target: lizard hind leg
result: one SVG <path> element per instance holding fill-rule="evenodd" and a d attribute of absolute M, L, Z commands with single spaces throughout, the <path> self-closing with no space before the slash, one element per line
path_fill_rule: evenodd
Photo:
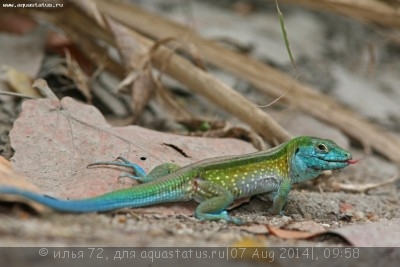
<path fill-rule="evenodd" d="M 144 183 L 150 182 L 157 179 L 165 176 L 176 171 L 181 168 L 179 165 L 172 163 L 165 163 L 157 166 L 152 169 L 148 174 L 144 171 L 142 167 L 137 164 L 132 162 L 125 158 L 120 156 L 114 161 L 105 161 L 95 162 L 88 165 L 88 167 L 102 165 L 106 165 L 113 166 L 131 168 L 134 174 L 128 173 L 120 173 L 119 178 L 125 177 Z"/>
<path fill-rule="evenodd" d="M 226 208 L 232 204 L 234 200 L 233 194 L 228 190 L 219 185 L 206 181 L 197 178 L 194 182 L 194 198 L 197 202 L 201 202 L 195 211 L 195 217 L 200 220 L 224 220 L 231 223 L 239 225 L 244 223 L 242 220 L 229 216 Z"/>
<path fill-rule="evenodd" d="M 158 165 L 155 167 L 146 175 L 144 171 L 143 170 L 144 175 L 136 175 L 136 176 L 129 173 L 123 173 L 119 176 L 120 178 L 125 177 L 136 180 L 142 183 L 147 183 L 170 174 L 176 171 L 181 168 L 180 166 L 174 163 L 165 163 Z M 127 164 L 131 165 L 134 170 L 135 174 L 138 174 L 137 170 L 139 167 L 142 171 L 142 168 L 138 165 L 134 163 L 130 162 Z"/>

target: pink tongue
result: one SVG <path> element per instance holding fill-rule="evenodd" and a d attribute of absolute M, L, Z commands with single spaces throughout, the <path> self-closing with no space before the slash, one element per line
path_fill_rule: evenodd
<path fill-rule="evenodd" d="M 346 162 L 350 164 L 355 164 L 359 162 L 359 160 L 347 160 Z"/>

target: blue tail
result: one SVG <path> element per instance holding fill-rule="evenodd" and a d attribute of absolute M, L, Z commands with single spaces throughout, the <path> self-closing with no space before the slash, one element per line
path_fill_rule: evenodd
<path fill-rule="evenodd" d="M 115 191 L 102 195 L 96 197 L 76 200 L 64 200 L 58 199 L 28 191 L 23 190 L 13 187 L 0 187 L 0 194 L 8 194 L 21 196 L 34 201 L 61 212 L 74 213 L 101 212 L 124 208 L 134 208 L 152 205 L 160 203 L 180 201 L 186 200 L 181 198 L 182 194 L 178 192 L 175 194 L 170 191 L 163 190 L 158 186 L 147 186 L 144 184 L 139 186 Z"/>

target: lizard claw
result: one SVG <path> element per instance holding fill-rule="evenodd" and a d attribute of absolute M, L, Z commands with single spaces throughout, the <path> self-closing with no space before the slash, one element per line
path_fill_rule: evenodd
<path fill-rule="evenodd" d="M 285 214 L 284 210 L 278 211 L 273 208 L 270 208 L 268 211 L 273 215 L 275 215 L 284 216 Z"/>
<path fill-rule="evenodd" d="M 201 220 L 221 220 L 225 221 L 229 223 L 232 223 L 236 225 L 242 225 L 246 223 L 248 223 L 247 222 L 238 218 L 233 217 L 229 216 L 227 211 L 225 210 L 217 214 L 197 214 L 196 217 Z"/>
<path fill-rule="evenodd" d="M 248 222 L 239 218 L 231 217 L 230 216 L 230 220 L 228 222 L 232 223 L 236 225 L 243 225 L 248 224 Z"/>

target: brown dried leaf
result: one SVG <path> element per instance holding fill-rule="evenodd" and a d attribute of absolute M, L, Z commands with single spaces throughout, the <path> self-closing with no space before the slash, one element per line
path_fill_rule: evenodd
<path fill-rule="evenodd" d="M 393 219 L 393 220 L 370 223 L 362 225 L 353 225 L 330 231 L 328 233 L 336 234 L 347 240 L 351 245 L 359 247 L 400 247 L 400 219 Z"/>
<path fill-rule="evenodd" d="M 301 222 L 296 222 L 289 224 L 291 225 L 286 226 L 286 230 L 293 230 L 305 232 L 321 232 L 325 231 L 325 228 L 319 224 L 313 221 L 303 221 Z"/>
<path fill-rule="evenodd" d="M 118 168 L 86 168 L 87 164 L 99 161 L 111 161 L 121 155 L 140 165 L 147 171 L 158 164 L 166 162 L 174 162 L 181 165 L 185 165 L 202 159 L 219 156 L 253 152 L 254 148 L 248 144 L 238 140 L 228 139 L 212 139 L 180 136 L 162 133 L 135 126 L 119 127 L 112 127 L 108 125 L 98 110 L 91 106 L 79 103 L 70 98 L 65 98 L 60 101 L 53 99 L 43 99 L 31 100 L 24 102 L 21 114 L 15 123 L 10 135 L 11 143 L 15 151 L 13 159 L 13 166 L 18 172 L 27 176 L 28 180 L 39 187 L 48 194 L 58 197 L 75 199 L 93 196 L 121 188 L 132 186 L 132 182 L 118 182 L 118 176 L 122 170 Z"/>
<path fill-rule="evenodd" d="M 78 90 L 84 95 L 88 102 L 89 103 L 91 103 L 93 96 L 88 82 L 89 78 L 88 77 L 82 69 L 76 59 L 74 59 L 68 49 L 65 51 L 66 63 L 65 75 L 71 79 L 74 83 Z"/>
<path fill-rule="evenodd" d="M 137 121 L 145 107 L 146 107 L 148 102 L 151 98 L 155 89 L 155 84 L 152 75 L 151 69 L 147 68 L 139 73 L 137 78 L 130 87 L 131 101 L 134 117 L 134 121 Z"/>
<path fill-rule="evenodd" d="M 270 234 L 277 236 L 281 238 L 288 239 L 306 239 L 314 237 L 326 232 L 325 230 L 323 231 L 317 230 L 319 231 L 309 232 L 302 232 L 298 231 L 288 230 L 281 229 L 277 227 L 269 226 L 267 225 L 268 230 Z"/>
<path fill-rule="evenodd" d="M 32 88 L 32 81 L 29 77 L 29 76 L 22 72 L 21 72 L 14 68 L 7 66 L 2 66 L 1 73 L 2 75 L 1 80 L 5 81 L 11 89 L 15 92 L 32 97 L 40 97 L 40 96 L 36 90 Z"/>
<path fill-rule="evenodd" d="M 339 212 L 342 214 L 347 214 L 351 213 L 351 212 L 354 208 L 352 204 L 344 202 L 341 202 L 339 205 Z"/>
<path fill-rule="evenodd" d="M 28 189 L 33 191 L 37 191 L 37 190 L 34 186 L 29 183 L 26 182 L 24 177 L 15 173 L 12 169 L 10 162 L 4 158 L 5 157 L 0 156 L 0 183 L 12 186 L 16 186 L 20 188 L 23 188 Z"/>
<path fill-rule="evenodd" d="M 132 107 L 135 121 L 139 117 L 145 107 L 152 96 L 156 88 L 154 83 L 150 66 L 151 65 L 150 60 L 149 51 L 147 51 L 140 46 L 138 44 L 134 37 L 130 34 L 130 30 L 118 23 L 111 21 L 109 23 L 110 29 L 114 35 L 121 56 L 128 73 L 133 71 L 138 72 L 137 76 L 130 85 L 130 91 L 132 99 Z"/>
<path fill-rule="evenodd" d="M 5 157 L 0 156 L 0 184 L 3 185 L 16 187 L 32 191 L 38 191 L 37 188 L 30 183 L 25 180 L 25 177 L 16 173 L 12 170 L 10 162 L 4 158 Z M 43 207 L 32 201 L 29 201 L 21 197 L 8 195 L 0 195 L 0 201 L 22 202 L 28 204 L 37 211 L 39 212 L 43 211 Z"/>

